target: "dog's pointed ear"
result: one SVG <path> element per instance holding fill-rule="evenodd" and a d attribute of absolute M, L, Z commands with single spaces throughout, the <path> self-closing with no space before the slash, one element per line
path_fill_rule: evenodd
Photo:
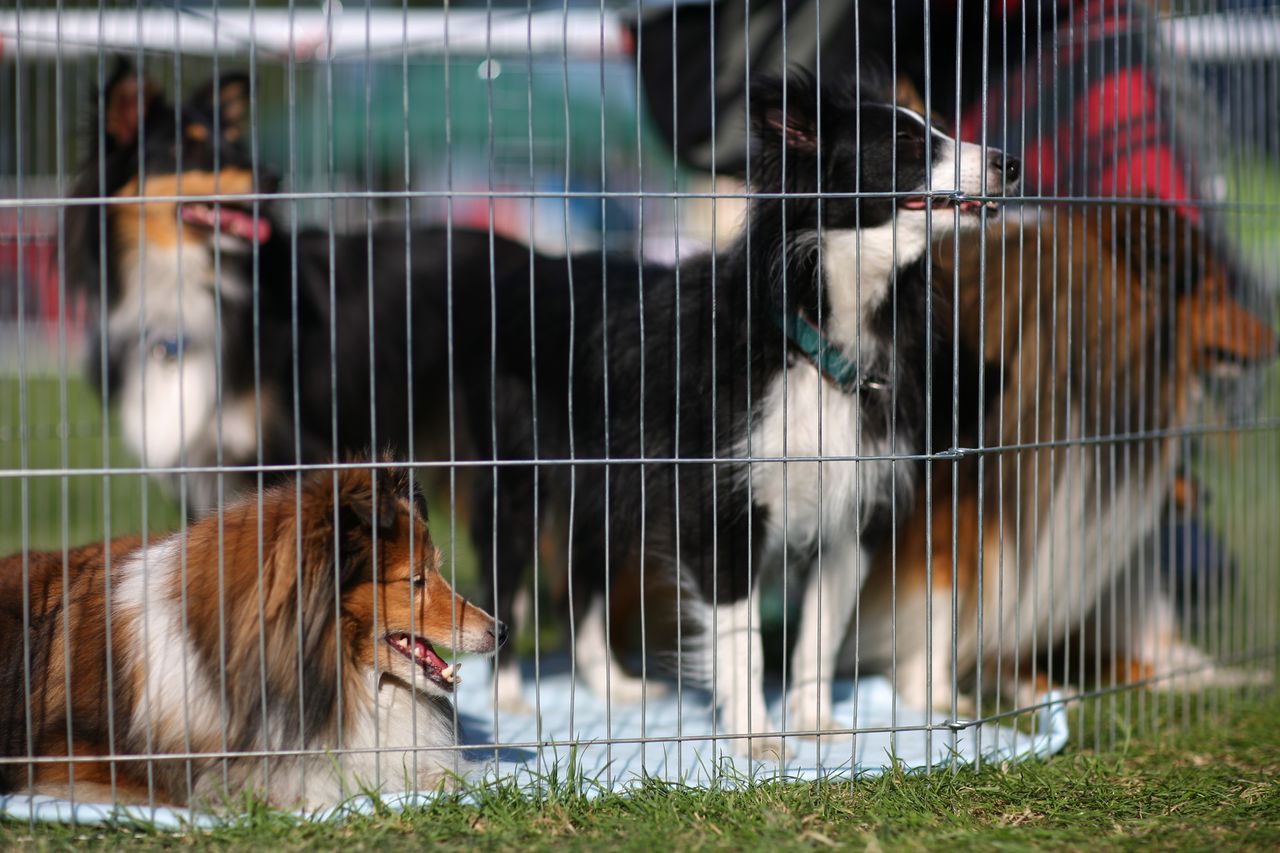
<path fill-rule="evenodd" d="M 337 538 L 341 554 L 339 563 L 338 584 L 343 588 L 360 578 L 368 576 L 367 567 L 372 554 L 372 540 L 376 536 L 383 541 L 392 534 L 397 523 L 397 503 L 392 482 L 383 472 L 362 468 L 341 470 L 338 474 L 337 497 Z M 324 477 L 332 477 L 331 472 L 323 472 Z M 334 511 L 331 503 L 328 512 Z"/>
<path fill-rule="evenodd" d="M 101 107 L 101 127 L 105 136 L 108 152 L 136 144 L 139 130 L 145 115 L 152 110 L 160 96 L 159 87 L 139 72 L 133 64 L 121 59 L 116 63 L 103 89 Z"/>
<path fill-rule="evenodd" d="M 250 114 L 250 80 L 247 74 L 237 71 L 227 73 L 197 89 L 188 100 L 188 106 L 193 114 L 205 117 L 211 124 L 216 114 L 218 120 L 219 131 L 228 142 L 236 142 L 243 136 Z"/>
<path fill-rule="evenodd" d="M 800 72 L 794 72 L 786 77 L 765 77 L 756 81 L 751 88 L 753 131 L 758 141 L 767 147 L 781 143 L 790 150 L 802 153 L 815 153 L 818 146 L 817 118 L 818 114 L 818 88 L 810 76 Z"/>
<path fill-rule="evenodd" d="M 397 517 L 396 502 L 392 492 L 391 484 L 384 479 L 378 483 L 376 506 L 372 490 L 361 489 L 347 497 L 344 508 L 349 511 L 357 523 L 367 530 L 377 529 L 380 534 L 389 533 L 395 526 Z"/>

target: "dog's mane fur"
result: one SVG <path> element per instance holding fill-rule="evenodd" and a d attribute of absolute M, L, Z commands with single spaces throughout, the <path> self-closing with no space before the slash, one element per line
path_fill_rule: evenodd
<path fill-rule="evenodd" d="M 324 749 L 340 745 L 358 717 L 367 714 L 377 691 L 355 651 L 374 629 L 346 608 L 345 588 L 374 578 L 391 559 L 390 541 L 405 502 L 425 521 L 422 497 L 404 469 L 349 468 L 308 473 L 297 487 L 291 478 L 257 496 L 248 496 L 191 525 L 185 533 L 144 542 L 128 537 L 69 550 L 64 574 L 62 553 L 46 552 L 0 560 L 0 690 L 17 699 L 0 711 L 0 756 L 68 755 L 67 726 L 74 724 L 74 752 L 86 755 Z M 189 785 L 208 795 L 214 790 L 203 776 L 225 766 L 233 790 L 244 785 L 264 766 L 258 758 L 132 761 L 76 763 L 76 783 L 107 785 L 114 779 L 125 789 L 146 791 L 150 777 L 162 802 L 186 802 Z M 21 765 L 3 765 L 0 792 L 25 788 L 28 771 Z M 185 692 L 188 701 L 154 693 L 156 678 Z M 31 631 L 24 647 L 22 610 L 29 601 Z M 375 564 L 372 529 L 380 529 L 383 539 Z M 163 620 L 180 613 L 184 636 Z M 421 697 L 440 705 L 444 720 L 452 717 L 445 700 Z M 109 549 L 111 582 L 108 586 L 105 557 Z M 157 651 L 157 644 L 176 643 L 175 649 Z M 163 673 L 148 673 L 148 667 L 168 667 Z M 40 768 L 56 775 L 60 764 Z"/>

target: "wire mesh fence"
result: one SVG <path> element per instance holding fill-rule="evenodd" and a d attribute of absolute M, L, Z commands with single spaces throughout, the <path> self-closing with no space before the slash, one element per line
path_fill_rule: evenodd
<path fill-rule="evenodd" d="M 1277 646 L 1276 508 L 1280 468 L 1275 269 L 1280 243 L 1280 16 L 1266 3 L 723 2 L 667 4 L 99 4 L 17 5 L 0 23 L 0 554 L 0 686 L 0 795 L 11 815 L 96 820 L 76 805 L 216 807 L 248 793 L 282 807 L 331 808 L 357 794 L 418 795 L 490 775 L 542 784 L 568 771 L 615 789 L 650 775 L 710 785 L 773 776 L 840 779 L 902 763 L 926 769 L 1047 754 L 1066 743 L 1113 746 L 1120 731 L 1208 715 L 1272 684 Z"/>

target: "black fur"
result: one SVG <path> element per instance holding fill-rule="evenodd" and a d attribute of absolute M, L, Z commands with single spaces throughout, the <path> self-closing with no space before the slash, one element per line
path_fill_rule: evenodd
<path fill-rule="evenodd" d="M 925 146 L 938 144 L 915 122 L 894 119 L 889 97 L 874 90 L 817 86 L 806 75 L 793 74 L 785 84 L 773 78 L 752 86 L 753 117 L 752 199 L 744 234 L 722 252 L 684 261 L 674 268 L 656 268 L 618 257 L 537 258 L 537 383 L 527 383 L 518 372 L 500 379 L 497 457 L 531 458 L 536 437 L 539 459 L 585 460 L 575 465 L 505 467 L 499 470 L 496 533 L 489 485 L 477 494 L 473 531 L 488 580 L 496 579 L 497 618 L 513 624 L 513 598 L 534 545 L 531 512 L 535 477 L 542 476 L 538 503 L 573 512 L 571 561 L 577 612 L 603 587 L 605 572 L 636 567 L 643 551 L 646 569 L 679 563 L 708 601 L 729 602 L 747 595 L 751 568 L 762 570 L 765 510 L 751 499 L 746 463 L 731 461 L 745 452 L 748 431 L 759 422 L 761 399 L 773 378 L 803 356 L 788 345 L 771 315 L 798 308 L 815 321 L 831 314 L 817 241 L 820 221 L 824 228 L 865 228 L 889 222 L 899 198 L 884 196 L 853 198 L 838 194 L 893 192 L 925 185 Z M 924 367 L 929 299 L 921 261 L 896 271 L 896 284 L 867 320 L 881 345 L 861 367 L 889 378 L 891 390 L 861 392 L 866 439 L 876 440 L 895 430 L 897 453 L 917 453 L 924 422 Z M 884 541 L 890 533 L 892 493 L 867 502 L 863 537 L 869 547 Z M 532 434 L 529 398 L 536 387 L 539 430 Z M 500 285 L 500 301 L 512 297 L 519 286 Z M 527 336 L 515 342 L 528 350 Z"/>

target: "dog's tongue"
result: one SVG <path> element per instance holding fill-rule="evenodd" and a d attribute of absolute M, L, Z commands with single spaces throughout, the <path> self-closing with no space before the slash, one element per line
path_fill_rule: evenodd
<path fill-rule="evenodd" d="M 271 238 L 271 226 L 268 220 L 260 216 L 255 220 L 251 214 L 240 210 L 223 208 L 220 215 L 220 223 L 222 231 L 250 242 L 264 243 Z"/>
<path fill-rule="evenodd" d="M 249 242 L 264 243 L 271 238 L 272 228 L 269 220 L 260 215 L 256 220 L 250 212 L 229 206 L 222 206 L 217 212 L 210 206 L 199 204 L 187 204 L 182 209 L 183 221 L 209 228 L 217 227 L 223 233 Z"/>
<path fill-rule="evenodd" d="M 415 639 L 415 659 L 430 666 L 438 672 L 446 668 L 447 664 L 431 647 L 431 646 L 421 639 Z"/>

